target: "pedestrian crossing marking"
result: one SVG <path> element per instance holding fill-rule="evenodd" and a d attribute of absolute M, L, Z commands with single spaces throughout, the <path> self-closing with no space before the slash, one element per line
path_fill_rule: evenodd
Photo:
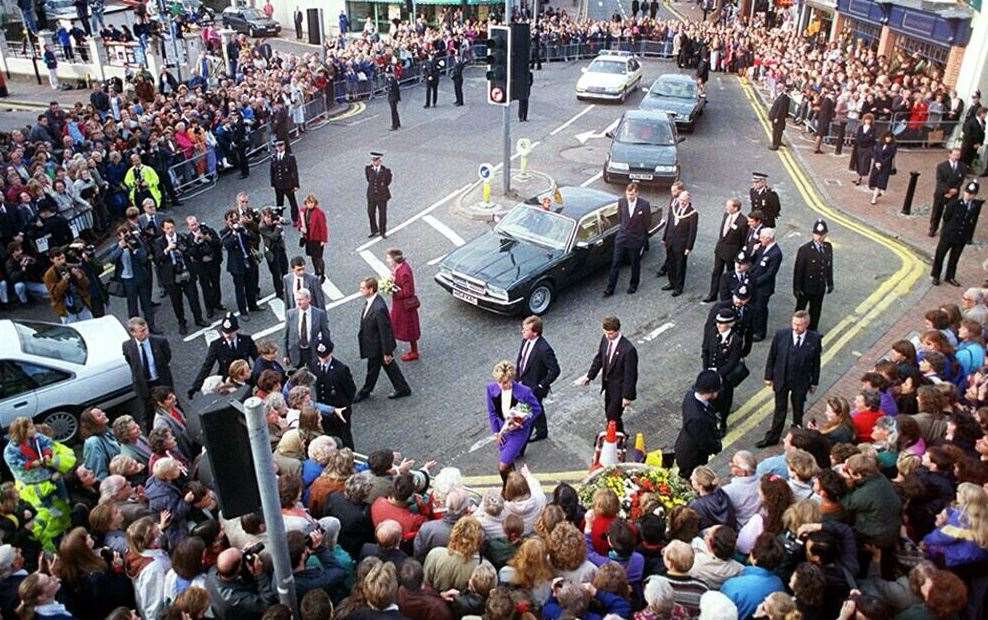
<path fill-rule="evenodd" d="M 391 270 L 379 259 L 374 254 L 368 250 L 363 250 L 358 253 L 380 277 L 391 277 Z"/>
<path fill-rule="evenodd" d="M 465 245 L 465 240 L 455 232 L 455 231 L 432 215 L 426 215 L 422 219 L 448 239 L 455 245 L 459 247 Z"/>
<path fill-rule="evenodd" d="M 272 299 L 268 304 L 268 306 L 275 315 L 279 322 L 285 322 L 285 313 L 286 311 L 284 303 L 281 299 Z"/>
<path fill-rule="evenodd" d="M 333 283 L 329 279 L 325 279 L 322 284 L 321 287 L 326 296 L 328 296 L 331 301 L 337 301 L 344 298 L 345 296 L 339 288 Z"/>

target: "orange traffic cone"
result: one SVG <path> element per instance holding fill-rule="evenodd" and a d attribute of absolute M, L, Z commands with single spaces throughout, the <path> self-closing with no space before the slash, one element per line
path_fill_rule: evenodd
<path fill-rule="evenodd" d="M 596 451 L 594 461 L 591 467 L 591 471 L 604 467 L 612 466 L 620 462 L 619 451 L 619 435 L 624 438 L 623 433 L 618 434 L 615 421 L 609 421 L 607 427 L 606 433 L 601 433 L 598 437 L 598 441 L 599 447 Z M 604 442 L 600 445 L 600 439 Z"/>

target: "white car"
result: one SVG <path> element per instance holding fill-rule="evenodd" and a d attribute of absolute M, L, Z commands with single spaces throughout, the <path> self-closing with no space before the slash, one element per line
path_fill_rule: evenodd
<path fill-rule="evenodd" d="M 630 53 L 609 51 L 603 52 L 592 61 L 589 66 L 582 69 L 583 74 L 579 79 L 576 86 L 577 100 L 592 99 L 598 99 L 624 102 L 627 97 L 641 81 L 643 73 L 642 65 L 636 57 Z"/>
<path fill-rule="evenodd" d="M 24 416 L 52 426 L 56 440 L 64 442 L 72 440 L 78 432 L 80 413 L 89 406 L 111 407 L 126 401 L 134 396 L 131 371 L 123 356 L 121 344 L 130 337 L 123 325 L 113 315 L 66 325 L 30 320 L 0 320 L 0 342 L 4 343 L 0 356 L 0 425 L 5 429 L 18 417 Z"/>

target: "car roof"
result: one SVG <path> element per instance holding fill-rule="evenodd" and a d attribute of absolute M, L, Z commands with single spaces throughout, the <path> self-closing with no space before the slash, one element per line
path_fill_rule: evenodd
<path fill-rule="evenodd" d="M 612 53 L 602 53 L 593 59 L 596 60 L 602 60 L 613 61 L 626 62 L 632 58 L 631 56 Z"/>
<path fill-rule="evenodd" d="M 553 202 L 552 212 L 577 220 L 589 213 L 609 204 L 616 202 L 619 196 L 599 190 L 574 186 L 564 186 L 558 188 L 563 200 L 562 206 Z M 538 205 L 541 197 L 547 194 L 551 196 L 553 192 L 546 192 L 523 202 L 527 205 Z"/>
<path fill-rule="evenodd" d="M 659 76 L 653 83 L 662 82 L 682 82 L 695 83 L 694 78 L 686 74 L 672 73 L 668 73 Z"/>
<path fill-rule="evenodd" d="M 628 110 L 622 115 L 622 119 L 641 120 L 651 121 L 659 123 L 672 123 L 668 112 L 663 110 L 644 110 L 638 109 L 636 110 Z"/>

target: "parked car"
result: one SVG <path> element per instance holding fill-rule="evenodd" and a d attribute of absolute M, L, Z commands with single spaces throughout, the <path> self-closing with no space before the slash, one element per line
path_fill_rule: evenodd
<path fill-rule="evenodd" d="M 0 320 L 0 342 L 5 343 L 0 356 L 0 424 L 5 430 L 15 418 L 24 416 L 53 427 L 56 440 L 66 442 L 76 437 L 79 426 L 79 415 L 89 406 L 112 407 L 134 397 L 131 372 L 122 354 L 121 344 L 130 337 L 123 325 L 113 315 L 100 318 L 65 325 L 29 320 Z"/>
<path fill-rule="evenodd" d="M 641 81 L 643 72 L 642 65 L 634 55 L 628 52 L 603 51 L 591 62 L 589 66 L 582 69 L 583 74 L 578 80 L 576 87 L 577 100 L 592 99 L 598 99 L 624 102 L 628 96 Z"/>
<path fill-rule="evenodd" d="M 277 36 L 281 30 L 280 24 L 275 20 L 267 17 L 257 9 L 252 7 L 227 7 L 222 12 L 221 17 L 222 25 L 239 33 L 245 33 L 251 37 L 266 36 Z"/>
<path fill-rule="evenodd" d="M 603 191 L 578 187 L 562 187 L 560 191 L 562 203 L 554 203 L 551 210 L 542 210 L 538 197 L 513 207 L 493 229 L 451 252 L 440 264 L 435 281 L 455 298 L 492 312 L 508 315 L 521 314 L 545 314 L 559 292 L 582 281 L 594 272 L 610 264 L 614 239 L 619 223 L 617 196 Z M 659 230 L 661 205 L 652 204 L 653 224 L 650 236 Z"/>
<path fill-rule="evenodd" d="M 688 131 L 693 131 L 697 118 L 702 115 L 706 100 L 706 96 L 700 93 L 699 87 L 695 79 L 687 75 L 679 74 L 664 74 L 654 81 L 651 87 L 647 89 L 643 88 L 645 94 L 640 104 L 640 109 L 667 112 L 672 116 L 677 126 Z"/>
<path fill-rule="evenodd" d="M 679 178 L 680 173 L 677 146 L 684 139 L 678 136 L 675 124 L 667 112 L 635 110 L 624 113 L 614 131 L 606 134 L 612 141 L 603 171 L 603 180 L 608 183 L 635 181 L 659 184 L 670 184 Z"/>

